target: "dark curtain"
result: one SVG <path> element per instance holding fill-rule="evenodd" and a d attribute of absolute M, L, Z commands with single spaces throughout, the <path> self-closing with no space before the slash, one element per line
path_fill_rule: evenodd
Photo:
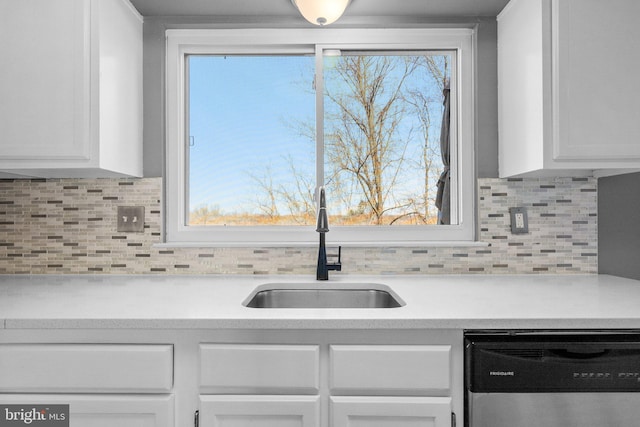
<path fill-rule="evenodd" d="M 450 89 L 447 82 L 443 90 L 443 104 L 444 108 L 442 120 L 440 140 L 441 157 L 444 168 L 442 173 L 439 178 L 437 185 L 438 188 L 435 205 L 439 210 L 439 216 L 438 220 L 439 224 L 450 224 L 450 139 L 449 135 L 450 125 Z"/>

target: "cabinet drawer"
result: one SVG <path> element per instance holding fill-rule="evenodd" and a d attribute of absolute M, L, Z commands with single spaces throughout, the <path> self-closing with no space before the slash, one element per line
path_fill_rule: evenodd
<path fill-rule="evenodd" d="M 0 392 L 77 393 L 165 393 L 171 391 L 173 379 L 173 347 L 169 345 L 122 345 L 100 344 L 2 344 L 0 348 Z"/>
<path fill-rule="evenodd" d="M 330 397 L 331 413 L 332 427 L 388 426 L 399 427 L 415 427 L 420 426 L 451 427 L 452 409 L 451 398 L 447 397 Z"/>
<path fill-rule="evenodd" d="M 450 371 L 451 347 L 446 345 L 363 345 L 359 346 L 345 345 L 332 345 L 330 349 L 330 385 L 332 394 L 343 394 L 432 395 L 450 395 Z"/>
<path fill-rule="evenodd" d="M 69 405 L 68 424 L 61 421 L 50 420 L 42 422 L 35 420 L 28 424 L 22 421 L 4 421 L 5 415 L 2 411 L 2 426 L 18 426 L 27 427 L 65 425 L 72 427 L 174 427 L 174 398 L 173 394 L 147 395 L 91 394 L 3 394 L 0 400 L 3 405 L 17 405 L 28 411 L 32 408 L 45 407 L 52 405 Z"/>
<path fill-rule="evenodd" d="M 200 396 L 200 426 L 223 427 L 320 427 L 320 396 L 262 396 L 240 395 L 226 395 L 224 396 Z"/>
<path fill-rule="evenodd" d="M 319 387 L 319 347 L 315 345 L 268 345 L 202 344 L 200 348 L 200 393 L 290 394 L 316 394 Z"/>

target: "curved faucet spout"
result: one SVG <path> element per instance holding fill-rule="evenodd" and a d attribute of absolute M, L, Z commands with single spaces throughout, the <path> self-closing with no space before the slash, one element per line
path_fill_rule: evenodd
<path fill-rule="evenodd" d="M 319 192 L 319 199 L 317 219 L 317 226 L 316 231 L 320 233 L 325 233 L 329 231 L 328 220 L 326 209 L 326 204 L 325 191 L 324 187 L 320 187 Z"/>
<path fill-rule="evenodd" d="M 326 239 L 325 234 L 329 231 L 328 218 L 326 211 L 326 204 L 325 191 L 324 187 L 319 187 L 319 196 L 317 226 L 316 231 L 320 234 L 316 280 L 328 280 L 328 270 L 341 271 L 341 248 L 339 248 L 338 259 L 338 263 L 328 264 L 327 259 L 325 240 Z"/>

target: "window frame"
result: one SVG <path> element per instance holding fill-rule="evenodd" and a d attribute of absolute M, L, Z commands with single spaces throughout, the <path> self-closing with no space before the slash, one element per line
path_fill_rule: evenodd
<path fill-rule="evenodd" d="M 452 68 L 451 85 L 451 110 L 457 118 L 451 127 L 452 185 L 457 196 L 452 199 L 452 212 L 457 212 L 457 224 L 430 226 L 337 226 L 330 228 L 330 241 L 334 244 L 369 246 L 376 245 L 410 246 L 474 241 L 476 236 L 475 191 L 475 30 L 467 28 L 427 29 L 208 29 L 204 30 L 174 29 L 166 31 L 166 114 L 163 239 L 166 244 L 190 246 L 283 246 L 316 245 L 318 237 L 314 226 L 187 226 L 188 174 L 187 167 L 189 139 L 186 134 L 188 129 L 186 57 L 193 54 L 302 54 L 315 55 L 316 70 L 323 59 L 323 50 L 390 50 L 405 51 L 438 50 L 450 52 L 457 66 Z M 316 184 L 322 182 L 324 172 L 323 93 L 323 75 L 316 75 L 316 84 L 321 89 L 316 92 Z"/>

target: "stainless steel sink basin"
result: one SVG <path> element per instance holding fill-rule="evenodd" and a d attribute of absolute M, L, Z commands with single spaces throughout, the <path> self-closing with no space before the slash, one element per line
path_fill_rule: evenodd
<path fill-rule="evenodd" d="M 404 303 L 391 289 L 384 285 L 374 284 L 343 284 L 339 287 L 305 283 L 297 284 L 285 283 L 281 284 L 268 284 L 257 288 L 243 303 L 246 307 L 257 308 L 389 308 L 402 307 Z"/>

